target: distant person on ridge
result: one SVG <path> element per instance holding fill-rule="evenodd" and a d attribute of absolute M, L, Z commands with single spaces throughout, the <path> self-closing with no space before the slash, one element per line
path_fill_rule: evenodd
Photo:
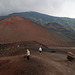
<path fill-rule="evenodd" d="M 31 59 L 30 58 L 30 51 L 31 50 L 27 49 L 27 60 Z"/>
<path fill-rule="evenodd" d="M 42 51 L 42 50 L 41 46 L 39 49 L 40 55 Z"/>

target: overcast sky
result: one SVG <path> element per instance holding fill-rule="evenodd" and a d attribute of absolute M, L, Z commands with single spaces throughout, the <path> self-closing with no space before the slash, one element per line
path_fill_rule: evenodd
<path fill-rule="evenodd" d="M 75 18 L 75 0 L 0 0 L 0 16 L 7 15 L 12 13 L 19 12 L 34 11 L 39 12 L 50 15 L 55 16 L 64 17 L 68 17 Z"/>

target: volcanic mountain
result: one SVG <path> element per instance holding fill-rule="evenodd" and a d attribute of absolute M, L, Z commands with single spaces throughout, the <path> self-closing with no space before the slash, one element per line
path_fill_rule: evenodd
<path fill-rule="evenodd" d="M 46 28 L 36 24 L 22 17 L 16 16 L 12 16 L 10 17 L 5 18 L 1 20 L 0 21 L 0 42 L 1 44 L 5 43 L 9 43 L 21 41 L 36 41 L 49 46 L 58 46 L 69 45 L 67 44 L 72 42 L 72 40 L 62 35 L 63 36 L 57 35 L 58 34 L 54 32 L 49 30 Z"/>

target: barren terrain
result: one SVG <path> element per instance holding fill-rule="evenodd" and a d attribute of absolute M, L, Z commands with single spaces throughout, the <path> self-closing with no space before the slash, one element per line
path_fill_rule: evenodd
<path fill-rule="evenodd" d="M 55 52 L 57 51 L 53 52 L 50 51 L 49 52 L 48 47 L 62 47 L 71 46 L 75 46 L 75 44 L 73 40 L 65 36 L 61 35 L 61 36 L 57 34 L 53 31 L 46 29 L 46 28 L 36 24 L 24 18 L 17 16 L 13 16 L 0 20 L 0 36 L 1 34 L 0 39 L 0 75 L 75 75 L 75 61 L 70 63 L 68 62 L 66 58 L 66 54 L 65 54 L 62 52 Z M 29 48 L 31 52 L 30 60 L 28 61 L 26 58 L 26 49 Z M 41 55 L 38 50 L 38 49 L 41 45 L 43 49 L 43 51 Z M 73 51 L 75 54 L 75 51 L 74 50 L 70 50 Z M 64 51 L 66 50 L 61 50 Z M 47 50 L 45 50 L 46 48 Z"/>
<path fill-rule="evenodd" d="M 0 75 L 75 75 L 75 62 L 71 63 L 68 64 L 68 62 L 66 58 L 66 55 L 65 54 L 55 53 L 47 52 L 43 51 L 42 54 L 41 53 L 40 55 L 38 50 L 31 50 L 31 53 L 30 60 L 28 61 L 25 56 L 26 52 L 27 51 L 22 51 L 19 53 L 11 55 L 13 56 L 0 57 Z"/>

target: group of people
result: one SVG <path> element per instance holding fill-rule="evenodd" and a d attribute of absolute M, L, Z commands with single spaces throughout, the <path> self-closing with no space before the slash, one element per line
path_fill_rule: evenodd
<path fill-rule="evenodd" d="M 71 52 L 67 52 L 67 57 L 68 61 L 73 61 L 71 60 L 75 59 L 75 55 Z M 26 53 L 26 57 L 28 61 L 30 58 L 30 54 L 31 54 L 29 49 L 25 50 L 27 51 Z M 39 47 L 39 50 L 38 48 L 40 55 L 42 51 L 42 47 Z"/>
<path fill-rule="evenodd" d="M 30 51 L 31 50 L 27 49 L 27 54 L 26 52 L 27 55 L 26 56 L 28 61 L 30 58 Z M 42 51 L 42 50 L 41 46 L 39 49 L 40 55 Z"/>

